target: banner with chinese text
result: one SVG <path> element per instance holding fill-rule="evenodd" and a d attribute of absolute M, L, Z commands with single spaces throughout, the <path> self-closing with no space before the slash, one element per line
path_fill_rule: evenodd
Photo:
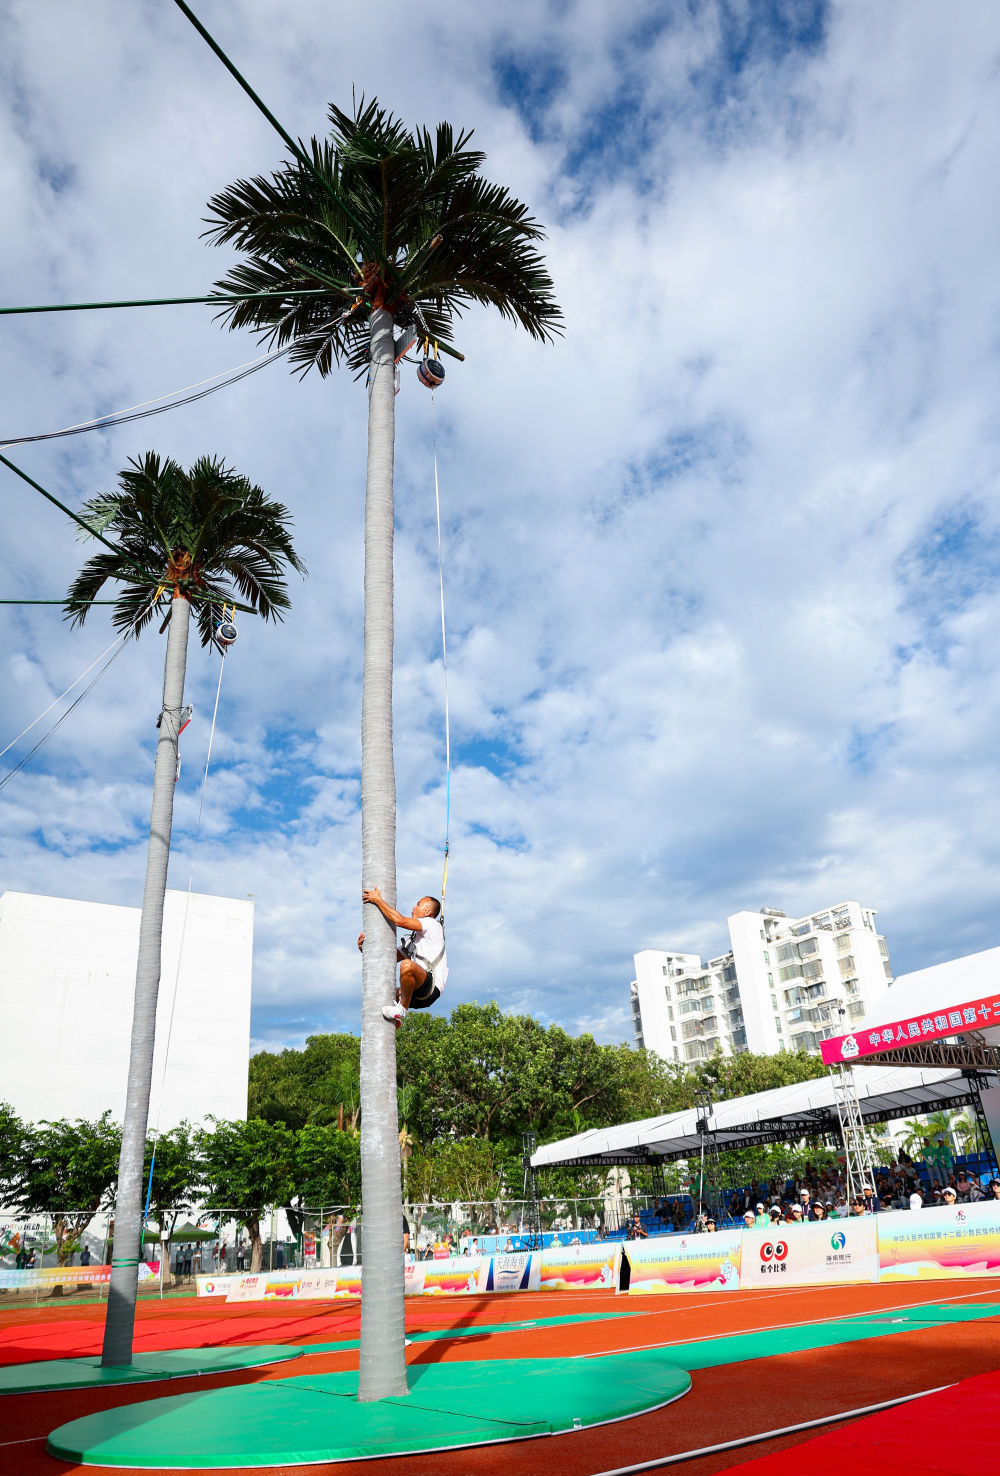
<path fill-rule="evenodd" d="M 849 1062 L 892 1049 L 951 1036 L 970 1030 L 981 1030 L 1000 1025 L 1000 993 L 933 1013 L 923 1013 L 877 1027 L 873 1026 L 845 1036 L 831 1038 L 821 1043 L 822 1060 L 827 1064 Z"/>
<path fill-rule="evenodd" d="M 739 1289 L 742 1230 L 734 1229 L 698 1235 L 671 1235 L 629 1242 L 622 1247 L 621 1254 L 629 1263 L 629 1294 Z"/>

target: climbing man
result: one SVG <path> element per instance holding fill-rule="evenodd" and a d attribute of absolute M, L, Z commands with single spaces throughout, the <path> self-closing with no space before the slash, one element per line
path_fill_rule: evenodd
<path fill-rule="evenodd" d="M 429 895 L 420 899 L 413 909 L 413 916 L 404 916 L 384 900 L 378 888 L 363 890 L 362 901 L 376 906 L 393 928 L 410 930 L 410 937 L 397 950 L 397 960 L 400 966 L 395 1004 L 383 1006 L 383 1017 L 398 1028 L 410 1008 L 427 1008 L 434 1004 L 444 991 L 448 976 L 443 923 L 440 919 L 441 903 Z M 358 938 L 359 950 L 363 946 L 364 932 Z"/>

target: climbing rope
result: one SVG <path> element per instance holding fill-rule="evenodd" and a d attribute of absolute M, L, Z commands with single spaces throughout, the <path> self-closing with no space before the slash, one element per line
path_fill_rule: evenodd
<path fill-rule="evenodd" d="M 450 792 L 451 770 L 450 747 L 450 726 L 444 586 L 440 499 L 437 445 L 435 392 L 432 386 L 431 391 L 433 458 L 439 578 L 442 653 L 444 688 L 446 799 L 445 831 L 443 873 L 441 889 L 441 905 L 443 910 L 447 885 L 450 841 Z"/>
<path fill-rule="evenodd" d="M 156 1154 L 156 1145 L 160 1136 L 165 1084 L 181 969 L 187 930 L 194 875 L 205 804 L 206 790 L 217 722 L 226 651 L 220 646 L 221 656 L 219 674 L 201 788 L 200 800 L 192 848 L 191 861 L 171 997 L 157 1106 L 156 1124 L 153 1130 L 153 1148 L 142 1221 L 144 1229 L 149 1213 Z"/>

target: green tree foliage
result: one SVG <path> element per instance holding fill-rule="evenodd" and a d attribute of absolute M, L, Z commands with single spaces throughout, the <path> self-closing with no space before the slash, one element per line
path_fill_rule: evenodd
<path fill-rule="evenodd" d="M 0 1101 L 0 1204 L 9 1204 L 15 1201 L 22 1178 L 25 1158 L 25 1126 L 7 1103 Z"/>
<path fill-rule="evenodd" d="M 190 1212 L 198 1199 L 202 1173 L 198 1141 L 189 1123 L 185 1121 L 157 1138 L 150 1199 L 150 1217 L 159 1228 L 161 1240 L 169 1243 L 180 1214 Z M 148 1185 L 154 1143 L 150 1138 L 147 1142 L 143 1173 L 144 1181 Z M 170 1259 L 168 1250 L 164 1257 L 169 1269 Z M 170 1279 L 167 1268 L 164 1279 Z"/>
<path fill-rule="evenodd" d="M 98 1210 L 111 1206 L 116 1180 L 121 1142 L 120 1130 L 106 1111 L 97 1121 L 47 1121 L 24 1128 L 23 1143 L 24 1160 L 20 1181 L 15 1190 L 15 1203 L 26 1212 L 52 1215 L 58 1265 L 63 1266 L 79 1244 L 80 1237 Z"/>
<path fill-rule="evenodd" d="M 294 1167 L 295 1204 L 288 1211 L 295 1234 L 300 1232 L 301 1207 L 348 1206 L 353 1210 L 359 1204 L 361 1189 L 360 1138 L 357 1133 L 322 1124 L 308 1123 L 297 1134 Z"/>
<path fill-rule="evenodd" d="M 261 1052 L 251 1058 L 249 1070 L 248 1114 L 298 1130 L 308 1122 L 333 1123 L 345 1128 L 357 1128 L 360 1112 L 360 1039 L 350 1034 L 326 1034 L 309 1037 L 303 1050 L 285 1050 L 279 1053 Z"/>
<path fill-rule="evenodd" d="M 248 1121 L 217 1121 L 213 1131 L 200 1131 L 196 1136 L 202 1163 L 202 1175 L 208 1202 L 213 1209 L 228 1210 L 246 1227 L 251 1243 L 251 1272 L 259 1271 L 262 1263 L 261 1217 L 270 1206 L 291 1204 L 296 1192 L 296 1136 L 282 1125 L 251 1117 Z"/>
<path fill-rule="evenodd" d="M 727 1057 L 718 1053 L 693 1068 L 691 1074 L 695 1085 L 703 1087 L 709 1091 L 714 1101 L 723 1101 L 826 1076 L 828 1069 L 821 1059 L 804 1051 L 785 1051 L 772 1055 L 759 1055 L 747 1052 Z M 690 1102 L 684 1101 L 685 1106 L 694 1105 L 692 1094 Z"/>
<path fill-rule="evenodd" d="M 411 1014 L 397 1044 L 399 1084 L 416 1086 L 420 1101 L 409 1126 L 426 1143 L 447 1135 L 482 1138 L 519 1148 L 522 1131 L 535 1130 L 540 1141 L 563 1136 L 581 1126 L 610 1124 L 670 1110 L 674 1074 L 650 1053 L 633 1051 L 624 1046 L 600 1046 L 588 1035 L 573 1038 L 557 1026 L 543 1027 L 530 1016 L 504 1014 L 496 1004 L 459 1004 L 449 1017 Z"/>

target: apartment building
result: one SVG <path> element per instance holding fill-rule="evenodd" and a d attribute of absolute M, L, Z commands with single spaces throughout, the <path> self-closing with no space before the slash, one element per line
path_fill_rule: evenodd
<path fill-rule="evenodd" d="M 794 920 L 775 907 L 737 913 L 727 918 L 731 947 L 729 953 L 705 962 L 696 954 L 650 948 L 634 955 L 635 977 L 630 986 L 630 1003 L 635 1043 L 653 1050 L 667 1061 L 685 1063 L 706 1058 L 718 1050 L 727 1055 L 746 1050 L 771 1054 L 784 1049 L 818 1052 L 822 1039 L 838 1034 L 860 1019 L 892 980 L 888 946 L 876 927 L 874 911 L 850 900 Z"/>

